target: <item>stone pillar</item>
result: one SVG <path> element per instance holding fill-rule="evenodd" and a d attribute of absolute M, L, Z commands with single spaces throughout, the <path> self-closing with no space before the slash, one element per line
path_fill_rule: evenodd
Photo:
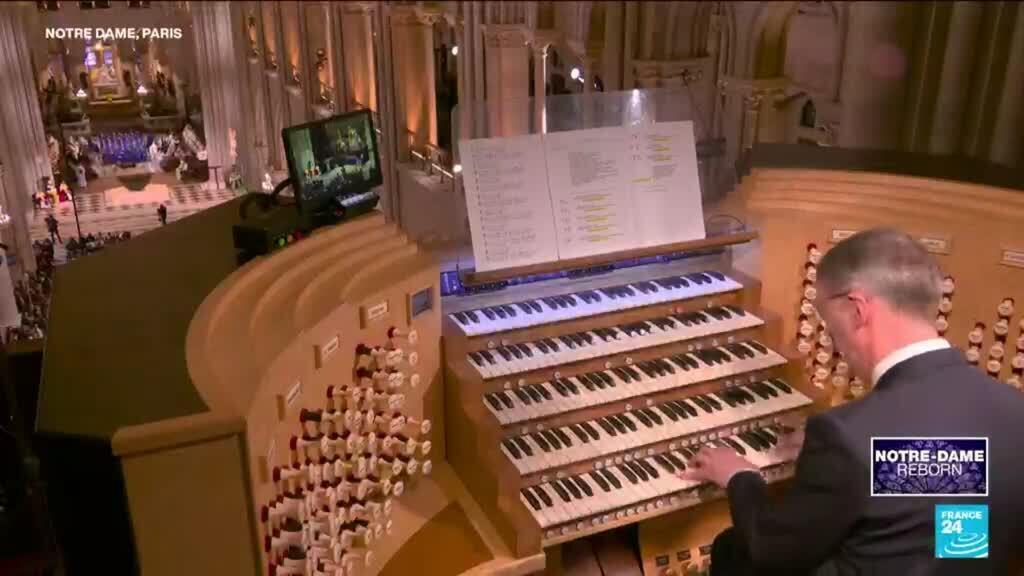
<path fill-rule="evenodd" d="M 530 47 L 533 54 L 533 80 L 534 84 L 533 119 L 534 133 L 546 133 L 546 120 L 545 115 L 547 71 L 546 70 L 549 45 L 546 41 L 535 38 Z"/>
<path fill-rule="evenodd" d="M 343 7 L 343 33 L 346 79 L 350 101 L 346 104 L 351 107 L 354 103 L 377 111 L 376 80 L 376 65 L 373 34 L 372 7 L 366 2 L 344 2 Z"/>
<path fill-rule="evenodd" d="M 744 112 L 742 130 L 742 151 L 749 151 L 758 140 L 758 131 L 761 109 L 764 99 L 764 94 L 759 92 L 754 92 L 743 96 Z"/>
<path fill-rule="evenodd" d="M 1024 9 L 1018 7 L 1014 29 L 1010 45 L 1004 83 L 998 105 L 989 156 L 991 162 L 1011 166 L 1020 161 L 1024 147 L 1024 140 L 1021 133 L 1024 127 L 1024 84 L 1021 80 L 1024 76 Z"/>
<path fill-rule="evenodd" d="M 849 22 L 843 66 L 839 145 L 843 147 L 897 149 L 901 147 L 901 129 L 904 123 L 909 66 L 913 35 L 913 6 L 903 2 L 854 2 L 849 5 Z"/>
<path fill-rule="evenodd" d="M 511 136 L 527 133 L 529 125 L 529 79 L 531 72 L 529 68 L 529 53 L 526 44 L 526 37 L 521 27 L 516 25 L 488 25 L 485 34 L 487 58 L 487 66 L 486 71 L 488 95 L 487 103 L 491 122 L 491 135 Z"/>
<path fill-rule="evenodd" d="M 25 22 L 25 7 L 6 5 L 0 7 L 0 108 L 0 159 L 3 196 L 0 200 L 13 222 L 13 245 L 9 245 L 11 254 L 16 255 L 15 279 L 21 272 L 35 270 L 35 260 L 32 248 L 28 221 L 33 215 L 32 194 L 40 188 L 42 179 L 52 177 L 33 73 L 28 55 L 30 50 L 28 33 L 35 33 Z"/>
<path fill-rule="evenodd" d="M 243 6 L 228 2 L 195 3 L 192 8 L 199 76 L 203 105 L 203 122 L 209 162 L 210 166 L 220 166 L 220 178 L 224 177 L 236 162 L 247 187 L 257 188 L 262 175 L 254 138 L 253 124 L 257 121 L 253 114 L 252 95 L 249 88 Z"/>
<path fill-rule="evenodd" d="M 439 16 L 422 10 L 414 6 L 397 6 L 392 10 L 391 19 L 392 24 L 396 104 L 399 121 L 399 149 L 401 159 L 408 159 L 409 137 L 413 146 L 437 143 L 435 75 L 434 65 L 433 24 Z"/>
<path fill-rule="evenodd" d="M 948 33 L 937 95 L 936 95 L 928 148 L 929 154 L 948 155 L 958 153 L 967 103 L 973 86 L 971 80 L 973 70 L 976 63 L 976 44 L 984 5 L 977 2 L 954 2 L 951 7 L 952 13 Z"/>

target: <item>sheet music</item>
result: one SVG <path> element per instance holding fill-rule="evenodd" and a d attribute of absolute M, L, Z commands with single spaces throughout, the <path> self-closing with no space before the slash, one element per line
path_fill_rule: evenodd
<path fill-rule="evenodd" d="M 630 128 L 628 136 L 631 173 L 630 186 L 630 200 L 636 224 L 635 247 L 647 247 L 706 238 L 694 135 L 692 121 L 660 123 Z"/>
<path fill-rule="evenodd" d="M 628 249 L 634 246 L 636 234 L 634 217 L 629 195 L 629 183 L 632 171 L 627 151 L 628 142 L 623 136 L 623 129 L 618 127 L 566 132 L 548 133 L 544 138 L 548 161 L 548 180 L 554 210 L 559 259 L 582 257 Z"/>
<path fill-rule="evenodd" d="M 636 126 L 603 128 L 513 137 L 460 141 L 467 204 L 477 272 L 590 256 L 700 239 L 706 237 L 692 122 L 686 121 Z"/>
<path fill-rule="evenodd" d="M 471 140 L 460 141 L 460 153 L 476 270 L 485 271 L 555 261 L 558 256 L 542 135 L 528 135 L 514 137 Z"/>

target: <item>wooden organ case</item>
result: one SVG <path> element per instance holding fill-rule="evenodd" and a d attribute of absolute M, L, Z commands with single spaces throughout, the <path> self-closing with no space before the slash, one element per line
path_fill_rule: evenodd
<path fill-rule="evenodd" d="M 732 251 L 757 237 L 750 231 L 721 229 L 705 240 L 617 254 L 601 259 L 577 260 L 502 272 L 467 275 L 444 302 L 446 393 L 445 406 L 447 455 L 450 462 L 513 552 L 523 557 L 611 529 L 660 517 L 680 518 L 690 509 L 721 497 L 721 492 L 677 477 L 697 448 L 709 442 L 730 446 L 759 466 L 771 481 L 789 477 L 792 465 L 773 450 L 782 426 L 800 422 L 815 401 L 808 391 L 790 378 L 791 364 L 777 347 L 779 322 L 761 306 L 761 283 L 734 265 Z M 700 530 L 690 535 L 696 549 L 708 544 L 718 531 Z M 728 520 L 728 511 L 719 507 L 710 513 L 718 520 Z M 697 566 L 699 553 L 679 561 Z M 558 573 L 558 565 L 549 565 L 549 573 Z"/>
<path fill-rule="evenodd" d="M 1024 177 L 1018 172 L 962 158 L 941 158 L 915 154 L 767 144 L 756 147 L 750 158 L 750 171 L 742 179 L 738 189 L 709 211 L 709 218 L 738 218 L 759 231 L 759 237 L 739 258 L 745 271 L 761 279 L 761 303 L 767 314 L 780 319 L 780 351 L 794 360 L 794 383 L 816 399 L 815 410 L 851 401 L 871 391 L 869 385 L 852 377 L 812 306 L 817 294 L 817 263 L 832 245 L 858 231 L 879 226 L 895 227 L 917 237 L 937 258 L 944 273 L 943 297 L 936 312 L 936 329 L 981 370 L 1019 390 L 1024 372 L 1024 320 L 1019 307 L 1024 297 L 1024 204 Z M 704 509 L 695 508 L 684 516 L 660 518 L 640 525 L 640 541 L 645 575 L 682 575 L 696 572 L 708 563 L 709 546 L 694 546 L 729 525 L 727 507 L 723 501 Z"/>

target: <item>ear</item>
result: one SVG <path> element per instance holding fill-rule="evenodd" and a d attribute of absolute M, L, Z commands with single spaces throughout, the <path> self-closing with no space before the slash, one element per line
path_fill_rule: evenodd
<path fill-rule="evenodd" d="M 867 294 L 859 290 L 854 290 L 849 293 L 847 297 L 853 310 L 851 317 L 852 329 L 861 328 L 865 326 L 870 322 L 872 315 L 872 303 L 873 299 Z"/>

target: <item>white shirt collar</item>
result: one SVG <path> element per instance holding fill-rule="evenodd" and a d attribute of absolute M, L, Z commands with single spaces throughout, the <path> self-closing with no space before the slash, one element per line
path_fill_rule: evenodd
<path fill-rule="evenodd" d="M 925 353 L 943 349 L 950 348 L 949 342 L 942 338 L 934 338 L 919 341 L 893 351 L 876 364 L 873 370 L 872 378 L 873 384 L 876 384 L 886 372 L 896 365 L 911 358 Z"/>

